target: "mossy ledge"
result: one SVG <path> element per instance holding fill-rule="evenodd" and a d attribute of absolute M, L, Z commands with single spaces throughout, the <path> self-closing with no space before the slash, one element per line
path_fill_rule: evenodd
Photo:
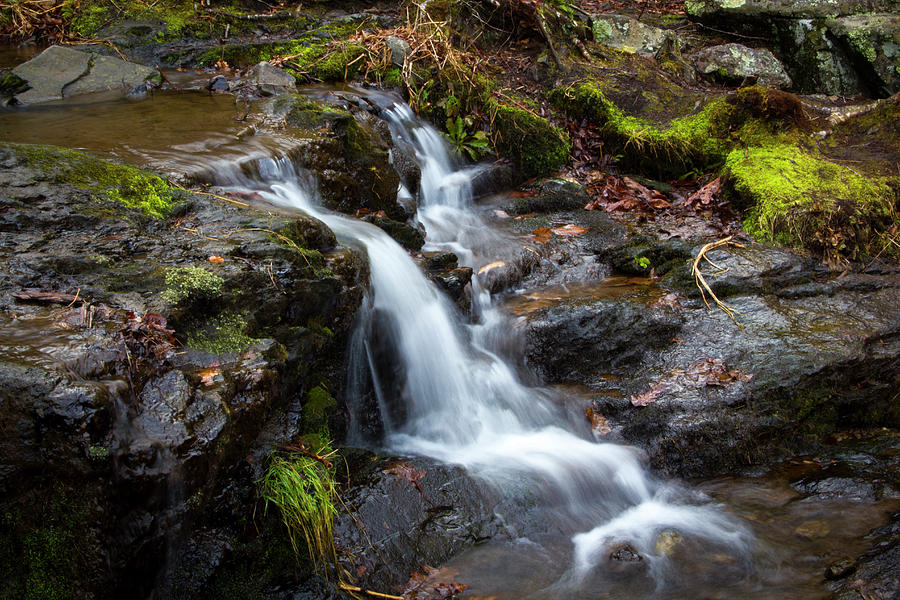
<path fill-rule="evenodd" d="M 555 173 L 568 161 L 570 153 L 570 140 L 568 135 L 561 129 L 552 125 L 545 119 L 525 109 L 491 100 L 487 105 L 488 112 L 492 115 L 493 127 L 493 142 L 498 152 L 514 161 L 524 176 L 529 178 Z"/>
<path fill-rule="evenodd" d="M 762 241 L 804 248 L 831 259 L 858 259 L 884 251 L 895 254 L 886 238 L 887 232 L 895 222 L 894 193 L 888 185 L 877 179 L 867 179 L 848 168 L 821 158 L 797 145 L 788 143 L 734 150 L 726 158 L 725 171 L 739 202 L 749 207 L 744 217 L 744 229 Z"/>
<path fill-rule="evenodd" d="M 135 208 L 152 217 L 163 219 L 169 217 L 180 202 L 185 199 L 185 194 L 180 190 L 171 186 L 160 176 L 138 168 L 109 161 L 80 151 L 51 146 L 5 143 L 0 142 L 0 150 L 6 149 L 24 160 L 25 164 L 49 174 L 53 183 L 70 184 L 77 188 L 89 191 L 95 199 L 115 202 L 130 208 Z"/>

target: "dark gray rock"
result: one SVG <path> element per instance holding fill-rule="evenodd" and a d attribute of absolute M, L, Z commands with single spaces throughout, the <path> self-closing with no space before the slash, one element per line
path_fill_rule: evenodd
<path fill-rule="evenodd" d="M 248 73 L 248 78 L 256 84 L 260 92 L 264 96 L 273 96 L 279 93 L 291 92 L 296 90 L 296 81 L 293 76 L 281 69 L 263 61 L 254 66 Z"/>
<path fill-rule="evenodd" d="M 505 209 L 511 214 L 520 215 L 535 212 L 554 212 L 580 209 L 590 202 L 590 198 L 586 189 L 577 182 L 562 178 L 549 178 L 538 182 L 526 188 L 522 194 L 517 196 Z"/>
<path fill-rule="evenodd" d="M 402 68 L 405 64 L 407 59 L 411 52 L 411 46 L 405 41 L 395 36 L 386 36 L 385 41 L 386 49 L 392 65 Z"/>
<path fill-rule="evenodd" d="M 60 46 L 51 46 L 41 54 L 27 62 L 13 69 L 13 73 L 28 83 L 31 89 L 16 95 L 17 101 L 23 104 L 34 104 L 82 94 L 118 89 L 125 91 L 159 75 L 153 68 L 126 62 L 117 58 Z"/>

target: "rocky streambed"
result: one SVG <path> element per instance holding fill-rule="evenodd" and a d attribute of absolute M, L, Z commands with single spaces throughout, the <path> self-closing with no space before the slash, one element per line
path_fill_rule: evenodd
<path fill-rule="evenodd" d="M 317 598 L 345 596 L 295 557 L 277 510 L 261 502 L 258 485 L 272 450 L 323 441 L 348 442 L 337 470 L 344 504 L 334 530 L 341 563 L 359 588 L 423 598 L 457 594 L 517 598 L 551 588 L 557 560 L 522 542 L 546 533 L 541 515 L 463 468 L 420 457 L 384 455 L 377 450 L 385 418 L 403 418 L 402 389 L 387 398 L 348 384 L 348 348 L 370 284 L 367 252 L 315 218 L 227 190 L 228 173 L 258 175 L 265 157 L 286 157 L 315 175 L 324 205 L 375 224 L 409 250 L 468 320 L 473 289 L 491 292 L 506 318 L 508 337 L 499 345 L 527 380 L 554 399 L 585 438 L 634 446 L 654 477 L 681 479 L 700 502 L 715 501 L 748 526 L 757 541 L 750 570 L 664 530 L 653 545 L 677 570 L 661 589 L 647 573 L 649 560 L 627 544 L 611 549 L 601 564 L 615 597 L 892 597 L 898 588 L 900 380 L 900 269 L 885 255 L 836 266 L 806 252 L 755 242 L 733 218 L 702 210 L 679 216 L 584 209 L 598 196 L 590 180 L 542 176 L 556 168 L 557 132 L 545 119 L 536 130 L 518 98 L 494 98 L 494 127 L 511 130 L 494 145 L 512 159 L 473 175 L 474 207 L 499 240 L 472 263 L 445 251 L 420 253 L 426 233 L 414 217 L 421 186 L 421 160 L 391 136 L 380 94 L 342 86 L 300 88 L 269 65 L 238 74 L 158 70 L 147 57 L 197 65 L 285 56 L 298 16 L 284 16 L 256 40 L 172 41 L 172 25 L 125 23 L 109 32 L 144 69 L 66 50 L 67 70 L 56 60 L 51 84 L 13 93 L 29 108 L 0 113 L 0 399 L 0 538 L 0 572 L 8 585 L 0 597 Z M 733 191 L 746 202 L 761 193 L 740 184 L 758 175 L 732 167 L 736 156 L 756 161 L 755 119 L 785 127 L 783 107 L 761 106 L 753 94 L 670 87 L 646 57 L 663 62 L 674 40 L 663 27 L 638 28 L 633 16 L 594 17 L 589 38 L 597 69 L 610 71 L 601 90 L 572 87 L 562 111 L 583 120 L 606 118 L 606 148 L 620 147 L 620 167 L 646 169 L 650 177 L 729 160 Z M 805 71 L 799 53 L 762 83 L 805 91 L 895 93 L 889 35 L 870 28 L 872 53 L 855 32 L 858 20 L 892 23 L 889 6 L 868 7 L 875 16 L 813 15 L 778 5 L 774 18 L 709 3 L 689 3 L 688 12 L 708 27 L 737 22 L 745 36 L 777 30 L 776 52 L 803 38 L 822 60 L 816 73 Z M 802 102 L 839 123 L 818 135 L 824 161 L 864 155 L 865 162 L 836 173 L 819 164 L 820 174 L 853 184 L 840 200 L 857 202 L 854 175 L 885 183 L 862 191 L 883 194 L 896 164 L 896 98 L 830 111 L 837 100 L 805 95 Z M 728 143 L 675 162 L 679 139 L 637 138 L 631 119 L 649 116 L 659 104 L 726 119 Z M 313 15 L 294 53 L 365 30 L 396 26 L 396 13 Z M 759 67 L 726 75 L 734 48 L 720 48 L 696 58 L 700 77 L 731 85 L 762 77 Z M 703 298 L 691 268 L 706 243 L 737 234 L 698 263 L 711 291 L 734 312 L 733 318 Z M 888 233 L 892 222 L 876 214 L 846 238 L 861 248 L 870 242 L 865 225 Z M 843 241 L 810 240 L 804 230 L 797 236 L 809 249 L 840 257 Z M 385 86 L 413 49 L 391 41 L 400 57 L 376 78 Z M 553 80 L 553 59 L 545 54 L 534 62 L 535 77 Z M 353 78 L 356 55 L 343 46 L 339 78 Z M 472 103 L 439 76 L 434 91 Z M 431 118 L 441 123 L 453 110 L 434 101 Z M 381 372 L 391 369 L 390 353 L 371 358 Z M 622 91 L 639 79 L 642 102 Z M 780 242 L 803 227 L 770 230 Z M 545 546 L 567 557 L 568 540 Z M 303 80 L 311 71 L 289 67 L 290 76 Z M 675 114 L 652 122 L 662 132 Z M 604 53 L 638 46 L 637 55 Z M 707 97 L 726 99 L 707 110 Z M 727 105 L 747 112 L 716 113 Z"/>

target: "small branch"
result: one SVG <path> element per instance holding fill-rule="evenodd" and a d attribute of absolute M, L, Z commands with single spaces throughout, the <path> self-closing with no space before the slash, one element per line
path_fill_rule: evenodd
<path fill-rule="evenodd" d="M 553 42 L 545 24 L 545 23 L 539 7 L 535 11 L 537 23 L 541 32 L 547 43 L 552 56 L 559 69 L 564 73 L 568 73 L 568 68 L 564 65 L 556 51 Z"/>
<path fill-rule="evenodd" d="M 702 299 L 708 310 L 711 308 L 706 296 L 707 292 L 718 307 L 724 311 L 738 327 L 743 327 L 735 318 L 736 311 L 720 300 L 715 294 L 704 277 L 700 269 L 701 260 L 706 260 L 721 270 L 725 270 L 713 263 L 706 256 L 707 252 L 718 247 L 725 246 L 733 246 L 739 248 L 744 248 L 744 245 L 732 241 L 733 236 L 729 236 L 720 240 L 706 244 L 702 247 L 694 261 L 692 267 L 692 273 L 695 279 L 695 283 L 700 291 Z"/>
<path fill-rule="evenodd" d="M 342 583 L 338 585 L 341 590 L 346 591 L 366 594 L 374 597 L 392 600 L 404 600 L 404 596 L 400 596 L 382 593 L 369 590 L 357 586 L 353 586 Z"/>

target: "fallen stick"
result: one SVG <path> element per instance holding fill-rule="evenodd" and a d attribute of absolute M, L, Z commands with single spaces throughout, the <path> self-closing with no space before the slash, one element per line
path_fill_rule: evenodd
<path fill-rule="evenodd" d="M 707 291 L 715 303 L 715 304 L 727 314 L 738 327 L 742 327 L 735 317 L 736 311 L 720 300 L 715 294 L 704 277 L 699 267 L 701 260 L 705 260 L 722 271 L 726 270 L 711 261 L 706 255 L 709 251 L 718 247 L 731 245 L 742 249 L 745 245 L 732 241 L 734 235 L 707 244 L 702 247 L 694 261 L 692 267 L 692 273 L 695 279 L 695 283 L 700 291 L 702 298 L 708 310 L 712 308 L 707 300 L 706 295 Z"/>
<path fill-rule="evenodd" d="M 404 596 L 400 596 L 382 593 L 369 590 L 364 590 L 363 588 L 356 586 L 352 586 L 342 583 L 338 586 L 341 590 L 359 593 L 363 593 L 374 597 L 385 598 L 391 600 L 404 600 Z"/>

